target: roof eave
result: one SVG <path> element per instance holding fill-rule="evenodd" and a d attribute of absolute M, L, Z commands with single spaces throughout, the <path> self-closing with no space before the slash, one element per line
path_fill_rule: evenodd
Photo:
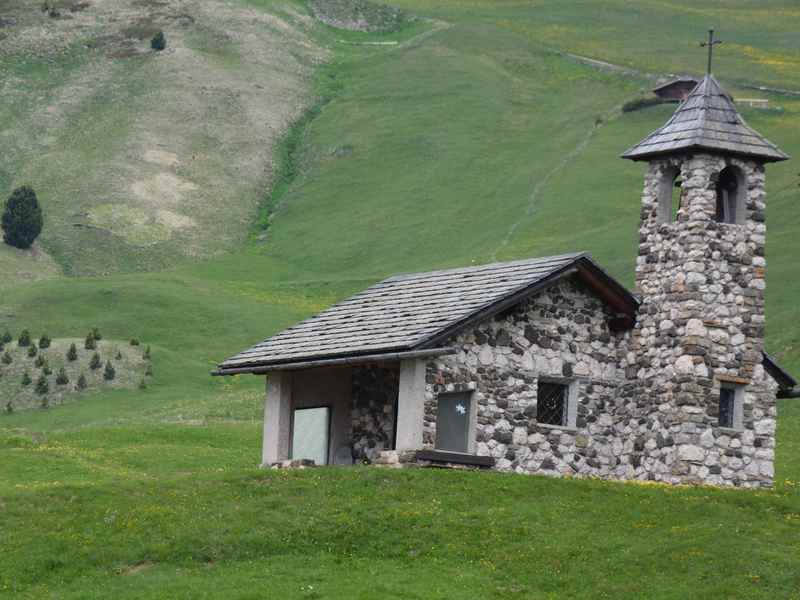
<path fill-rule="evenodd" d="M 643 151 L 637 151 L 635 147 L 620 155 L 621 158 L 636 161 L 647 161 L 656 158 L 692 153 L 704 152 L 730 155 L 755 160 L 762 163 L 782 162 L 791 158 L 791 156 L 779 150 L 774 154 L 763 154 L 740 152 L 724 149 L 710 147 L 702 145 L 693 144 L 683 147 L 677 147 L 672 149 L 649 152 Z"/>

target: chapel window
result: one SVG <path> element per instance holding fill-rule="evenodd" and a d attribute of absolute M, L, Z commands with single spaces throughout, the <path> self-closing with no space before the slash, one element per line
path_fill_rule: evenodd
<path fill-rule="evenodd" d="M 675 222 L 677 219 L 677 213 L 681 206 L 681 195 L 682 189 L 681 185 L 680 170 L 677 168 L 671 168 L 662 172 L 659 190 L 658 215 L 658 224 Z"/>
<path fill-rule="evenodd" d="M 537 388 L 537 422 L 541 424 L 565 427 L 575 427 L 576 397 L 574 385 L 567 382 L 539 381 Z"/>
<path fill-rule="evenodd" d="M 719 400 L 718 425 L 725 428 L 738 429 L 742 428 L 742 400 L 744 390 L 742 386 L 727 383 L 723 383 L 720 388 Z"/>
<path fill-rule="evenodd" d="M 717 180 L 716 187 L 716 202 L 715 221 L 722 223 L 733 224 L 740 223 L 744 212 L 744 206 L 743 199 L 744 187 L 740 170 L 729 166 L 721 171 Z"/>

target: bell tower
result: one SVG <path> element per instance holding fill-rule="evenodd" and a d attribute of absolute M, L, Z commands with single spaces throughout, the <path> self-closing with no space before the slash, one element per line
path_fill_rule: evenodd
<path fill-rule="evenodd" d="M 651 449 L 643 458 L 643 468 L 651 478 L 675 483 L 690 482 L 750 486 L 772 485 L 775 418 L 775 392 L 762 367 L 764 345 L 765 239 L 765 163 L 787 160 L 788 156 L 745 123 L 730 98 L 710 72 L 680 105 L 667 123 L 623 154 L 624 158 L 648 163 L 642 198 L 635 289 L 642 302 L 631 345 L 636 362 L 629 369 L 629 375 L 636 379 L 637 403 L 646 420 Z"/>

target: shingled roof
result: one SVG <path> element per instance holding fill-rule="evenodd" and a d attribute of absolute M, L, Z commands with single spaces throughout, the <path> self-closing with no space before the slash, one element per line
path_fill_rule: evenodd
<path fill-rule="evenodd" d="M 764 162 L 775 162 L 789 159 L 788 155 L 747 125 L 736 109 L 732 99 L 721 87 L 712 75 L 706 75 L 703 79 L 679 106 L 668 122 L 636 145 L 625 152 L 621 157 L 633 160 L 645 160 L 661 155 L 675 154 L 679 152 L 707 150 L 755 158 Z"/>
<path fill-rule="evenodd" d="M 638 303 L 626 289 L 607 274 L 585 252 L 526 260 L 390 277 L 355 295 L 221 363 L 214 374 L 258 373 L 298 365 L 328 364 L 344 357 L 372 357 L 389 354 L 432 349 L 465 327 L 511 306 L 560 278 L 573 275 L 578 276 L 609 304 L 629 327 L 633 324 Z"/>

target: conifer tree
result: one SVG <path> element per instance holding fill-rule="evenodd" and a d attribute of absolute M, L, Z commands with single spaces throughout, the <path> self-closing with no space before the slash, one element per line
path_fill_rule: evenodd
<path fill-rule="evenodd" d="M 92 357 L 90 361 L 90 365 L 89 365 L 92 370 L 96 370 L 100 368 L 102 363 L 99 355 L 96 351 Z"/>
<path fill-rule="evenodd" d="M 103 376 L 106 381 L 110 381 L 114 379 L 116 373 L 114 368 L 110 360 L 106 362 Z"/>
<path fill-rule="evenodd" d="M 18 340 L 18 347 L 28 347 L 31 343 L 31 337 L 29 331 L 26 329 L 20 333 Z"/>
<path fill-rule="evenodd" d="M 65 385 L 69 383 L 69 379 L 66 372 L 64 367 L 61 367 L 58 372 L 56 379 L 56 384 L 61 385 Z"/>
<path fill-rule="evenodd" d="M 13 338 L 11 334 L 7 329 L 2 336 L 2 342 L 5 344 L 12 342 Z"/>
<path fill-rule="evenodd" d="M 13 359 L 9 352 L 8 353 L 7 349 L 0 360 L 3 364 L 10 365 L 13 361 Z"/>
<path fill-rule="evenodd" d="M 0 228 L 2 228 L 5 243 L 21 249 L 26 249 L 30 247 L 41 232 L 43 225 L 43 216 L 35 193 L 28 185 L 15 189 L 6 202 L 5 209 L 0 220 Z"/>
<path fill-rule="evenodd" d="M 78 359 L 77 349 L 74 343 L 72 343 L 69 348 L 67 352 L 66 357 L 68 361 L 73 362 Z"/>
<path fill-rule="evenodd" d="M 86 389 L 87 385 L 87 382 L 85 376 L 83 372 L 81 372 L 77 381 L 76 385 L 76 389 L 78 390 L 82 390 Z"/>
<path fill-rule="evenodd" d="M 86 337 L 84 347 L 88 350 L 92 350 L 96 349 L 96 339 L 92 331 Z"/>
<path fill-rule="evenodd" d="M 46 395 L 49 391 L 49 386 L 47 378 L 43 373 L 38 379 L 36 383 L 35 389 L 36 393 L 40 395 Z"/>
<path fill-rule="evenodd" d="M 45 349 L 50 347 L 52 339 L 47 335 L 45 334 L 43 335 L 42 335 L 39 341 L 39 348 L 41 349 Z"/>
<path fill-rule="evenodd" d="M 35 343 L 32 343 L 28 348 L 27 355 L 32 358 L 38 355 L 38 349 Z"/>
<path fill-rule="evenodd" d="M 31 378 L 28 372 L 26 371 L 25 371 L 22 378 L 21 382 L 23 386 L 27 386 L 31 384 L 32 382 Z"/>

